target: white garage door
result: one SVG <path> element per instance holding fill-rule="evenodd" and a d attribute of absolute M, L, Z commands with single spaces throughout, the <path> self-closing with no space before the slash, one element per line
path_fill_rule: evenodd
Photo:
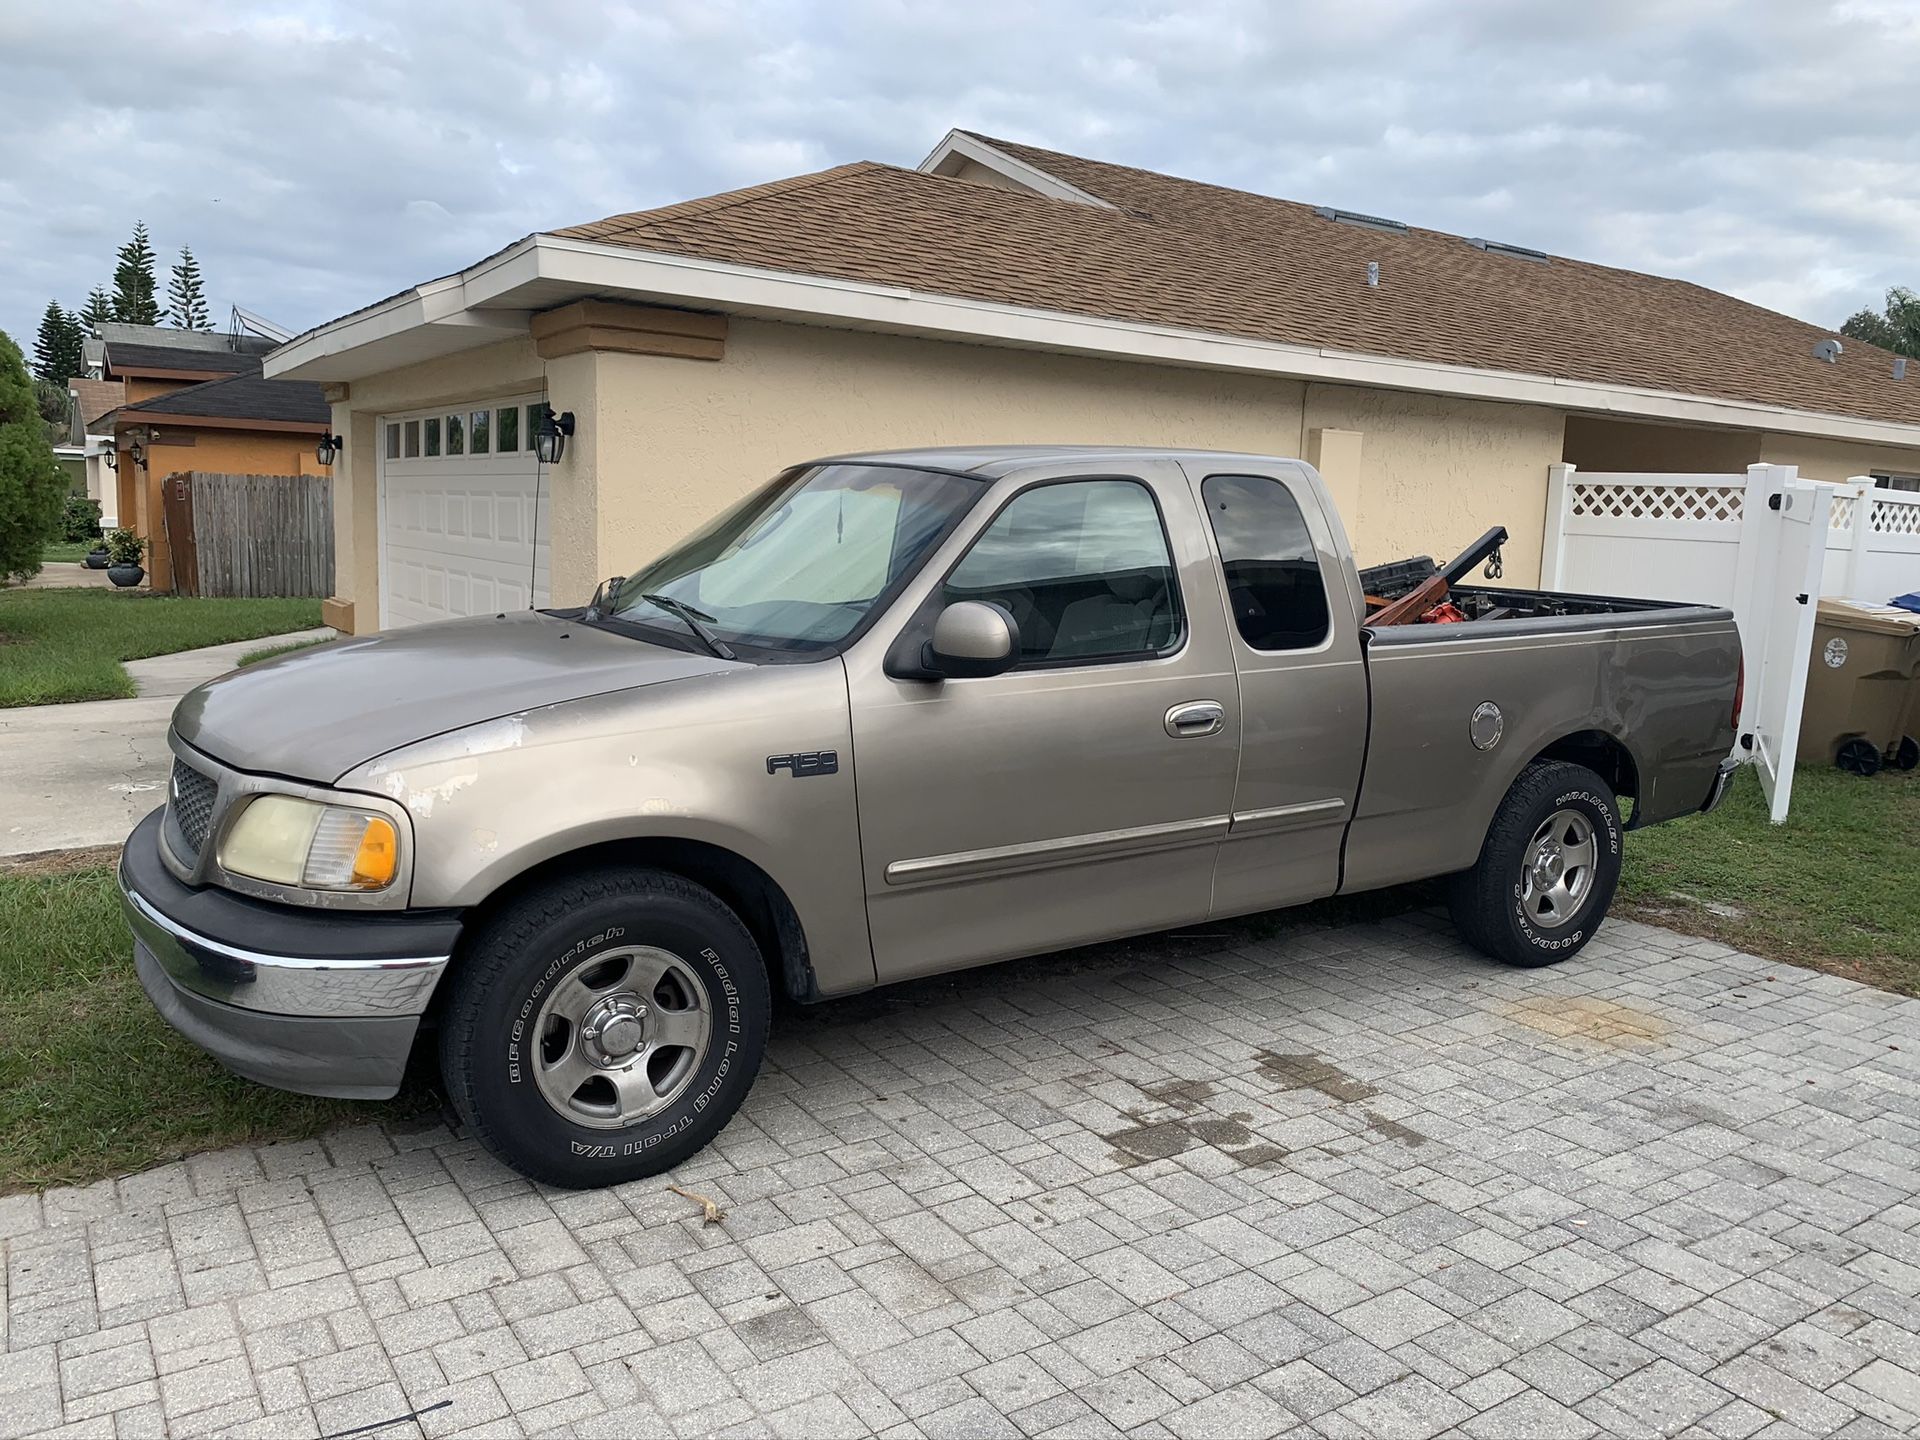
<path fill-rule="evenodd" d="M 380 493 L 381 624 L 384 628 L 529 607 L 549 604 L 548 481 L 533 452 L 533 433 L 544 403 L 536 397 L 519 397 L 382 417 L 379 431 Z"/>

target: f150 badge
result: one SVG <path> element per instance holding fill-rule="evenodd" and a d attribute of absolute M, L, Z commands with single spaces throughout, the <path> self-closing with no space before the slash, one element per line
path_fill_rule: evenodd
<path fill-rule="evenodd" d="M 783 769 L 795 778 L 836 774 L 838 769 L 837 750 L 814 751 L 770 756 L 766 759 L 767 774 L 772 775 Z"/>

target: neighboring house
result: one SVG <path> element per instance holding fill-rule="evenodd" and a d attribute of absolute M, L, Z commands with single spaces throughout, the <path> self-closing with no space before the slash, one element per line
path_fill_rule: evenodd
<path fill-rule="evenodd" d="M 186 472 L 298 476 L 329 473 L 316 459 L 316 443 L 328 433 L 330 412 L 319 385 L 309 381 L 265 379 L 261 374 L 262 355 L 273 342 L 251 337 L 110 324 L 101 326 L 87 358 L 102 378 L 72 385 L 119 386 L 125 401 L 94 423 L 110 429 L 117 520 L 151 542 L 147 563 L 153 588 L 164 590 L 172 585 L 171 557 L 164 539 L 164 484 L 169 476 Z"/>
<path fill-rule="evenodd" d="M 70 440 L 66 450 L 84 463 L 85 495 L 100 505 L 102 530 L 118 526 L 118 483 L 108 458 L 113 451 L 113 414 L 125 401 L 125 383 L 77 376 L 69 381 Z"/>
<path fill-rule="evenodd" d="M 599 576 L 631 569 L 790 461 L 854 449 L 1000 441 L 1183 445 L 1300 455 L 1319 466 L 1336 494 L 1363 563 L 1458 549 L 1491 524 L 1508 525 L 1507 582 L 1525 585 L 1539 576 L 1548 467 L 1563 459 L 1591 469 L 1733 472 L 1760 461 L 1796 464 L 1813 478 L 1920 471 L 1920 379 L 1895 379 L 1891 355 L 1851 340 L 1829 361 L 1821 329 L 1694 285 L 954 132 L 915 171 L 865 162 L 526 238 L 478 263 L 300 335 L 268 357 L 267 374 L 326 382 L 346 456 L 335 470 L 336 590 L 328 621 L 353 630 L 536 603 L 584 603 Z M 543 400 L 575 420 L 561 463 L 536 466 L 526 406 Z"/>

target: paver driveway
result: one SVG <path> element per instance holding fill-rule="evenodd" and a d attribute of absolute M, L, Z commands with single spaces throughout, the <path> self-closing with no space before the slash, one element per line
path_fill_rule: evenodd
<path fill-rule="evenodd" d="M 113 1184 L 0 1201 L 7 1264 L 0 1411 L 11 1434 L 70 1423 L 74 1435 L 331 1434 L 426 1410 L 380 1434 L 1032 1434 L 1426 1436 L 1909 1433 L 1920 1424 L 1919 1004 L 1642 926 L 1615 923 L 1570 967 L 1505 972 L 1467 954 L 1440 922 L 1418 915 L 1377 925 L 1298 929 L 1264 942 L 1251 925 L 972 973 L 786 1018 L 759 1087 L 717 1146 L 673 1177 L 728 1209 L 716 1227 L 657 1179 L 602 1193 L 547 1192 L 519 1180 L 438 1125 L 202 1157 Z"/>

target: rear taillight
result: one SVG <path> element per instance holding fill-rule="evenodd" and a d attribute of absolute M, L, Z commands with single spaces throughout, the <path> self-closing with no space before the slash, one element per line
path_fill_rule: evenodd
<path fill-rule="evenodd" d="M 1739 660 L 1730 725 L 1737 730 L 1743 709 L 1745 676 L 1744 653 L 1741 653 Z"/>

